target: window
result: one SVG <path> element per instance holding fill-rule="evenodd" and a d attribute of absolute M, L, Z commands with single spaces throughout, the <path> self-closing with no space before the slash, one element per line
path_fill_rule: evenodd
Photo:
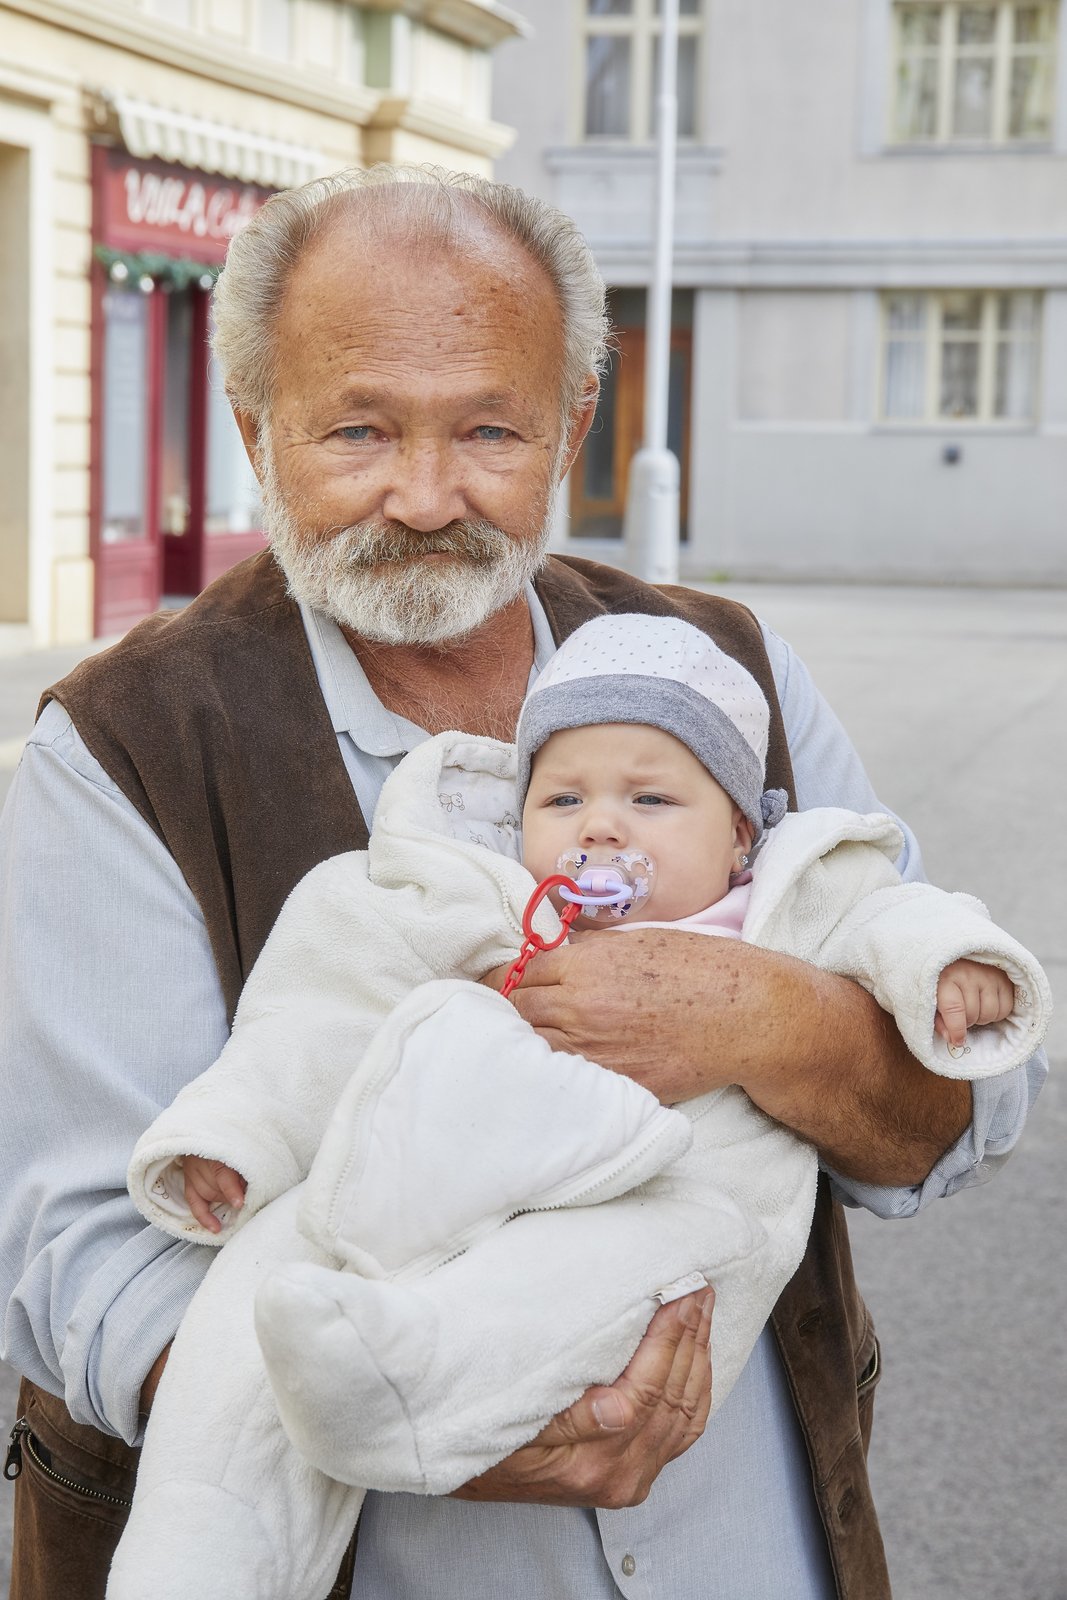
<path fill-rule="evenodd" d="M 1049 141 L 1052 129 L 1054 64 L 1058 6 L 1049 0 L 1039 4 L 1002 0 L 995 4 L 931 3 L 927 0 L 908 0 L 895 6 L 896 52 L 893 138 L 897 142 L 943 144 L 1033 142 Z"/>
<path fill-rule="evenodd" d="M 150 314 L 149 298 L 136 287 L 110 285 L 103 296 L 103 431 L 101 541 L 106 545 L 145 538 L 149 443 L 147 413 L 149 400 Z"/>
<path fill-rule="evenodd" d="M 256 31 L 258 47 L 263 53 L 279 61 L 288 62 L 291 56 L 292 44 L 293 0 L 256 0 Z"/>
<path fill-rule="evenodd" d="M 1036 413 L 1036 385 L 1040 298 L 1036 293 L 963 290 L 933 293 L 890 293 L 884 296 L 882 401 L 881 414 L 887 422 L 952 423 L 1021 423 L 1033 421 Z"/>
<path fill-rule="evenodd" d="M 655 87 L 658 71 L 661 0 L 584 0 L 582 59 L 584 66 L 582 128 L 584 139 L 648 142 L 655 136 Z M 700 45 L 702 0 L 680 0 L 678 71 L 678 131 L 680 138 L 696 138 L 698 119 L 698 58 Z"/>

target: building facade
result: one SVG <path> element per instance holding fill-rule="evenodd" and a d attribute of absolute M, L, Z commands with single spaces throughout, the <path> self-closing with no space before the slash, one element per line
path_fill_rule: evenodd
<path fill-rule="evenodd" d="M 1031 583 L 1067 582 L 1067 14 L 1057 0 L 819 0 L 682 0 L 671 434 L 683 471 L 683 570 L 687 575 Z M 641 435 L 645 291 L 651 270 L 653 76 L 658 53 L 659 0 L 541 0 L 527 11 L 537 31 L 500 49 L 493 92 L 519 134 L 496 174 L 542 194 L 576 217 L 593 246 L 611 289 L 619 344 L 596 424 L 575 473 L 558 543 L 596 556 L 617 557 L 628 457 Z"/>
<path fill-rule="evenodd" d="M 491 52 L 521 26 L 496 0 L 31 0 L 0 2 L 0 645 L 60 643 L 120 631 L 170 594 L 187 596 L 261 544 L 257 491 L 207 352 L 211 288 L 230 238 L 274 191 L 343 167 L 385 161 L 426 162 L 487 174 L 512 135 L 490 117 Z"/>

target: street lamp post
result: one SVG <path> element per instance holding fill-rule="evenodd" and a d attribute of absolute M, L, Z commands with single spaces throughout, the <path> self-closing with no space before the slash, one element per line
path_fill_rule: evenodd
<path fill-rule="evenodd" d="M 647 299 L 644 443 L 630 463 L 624 532 L 627 563 L 631 570 L 652 583 L 672 583 L 678 580 L 679 512 L 679 462 L 667 445 L 677 121 L 677 68 L 679 0 L 661 0 L 660 60 L 656 96 L 657 165 L 653 272 Z"/>

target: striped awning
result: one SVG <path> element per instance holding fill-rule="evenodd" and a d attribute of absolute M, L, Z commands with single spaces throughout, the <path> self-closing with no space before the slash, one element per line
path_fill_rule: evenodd
<path fill-rule="evenodd" d="M 158 158 L 194 169 L 274 189 L 293 187 L 325 172 L 329 165 L 322 152 L 196 116 L 161 107 L 114 92 L 104 92 L 95 98 L 104 103 L 106 119 L 117 123 L 117 131 L 129 153 L 143 159 Z"/>

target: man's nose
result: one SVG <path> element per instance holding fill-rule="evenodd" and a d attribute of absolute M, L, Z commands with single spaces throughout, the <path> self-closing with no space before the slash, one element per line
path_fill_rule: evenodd
<path fill-rule="evenodd" d="M 418 531 L 430 533 L 466 517 L 468 510 L 457 467 L 448 448 L 433 442 L 424 442 L 401 449 L 397 454 L 392 477 L 382 502 L 382 513 L 387 519 L 404 524 Z"/>

